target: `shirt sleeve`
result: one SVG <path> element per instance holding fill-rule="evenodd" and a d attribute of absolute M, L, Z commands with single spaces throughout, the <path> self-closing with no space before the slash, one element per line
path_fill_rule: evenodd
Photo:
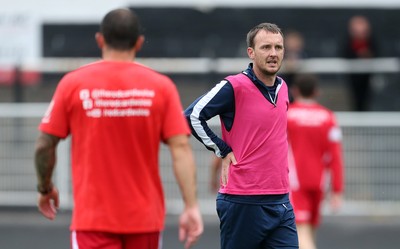
<path fill-rule="evenodd" d="M 66 82 L 65 76 L 58 85 L 50 103 L 39 125 L 39 130 L 46 133 L 62 138 L 68 137 L 70 130 L 69 123 L 69 119 L 66 104 L 65 97 L 67 89 L 65 87 L 69 84 L 64 83 Z"/>
<path fill-rule="evenodd" d="M 341 193 L 344 189 L 343 178 L 343 167 L 342 148 L 341 144 L 342 138 L 341 128 L 337 126 L 334 116 L 332 119 L 332 125 L 330 128 L 328 136 L 329 140 L 330 159 L 331 157 L 330 166 L 332 179 L 332 183 L 333 191 L 337 193 Z"/>
<path fill-rule="evenodd" d="M 209 150 L 213 151 L 219 157 L 224 157 L 232 151 L 231 147 L 227 144 L 211 130 L 206 121 L 218 115 L 219 115 L 228 129 L 232 125 L 234 109 L 234 95 L 232 86 L 227 80 L 223 80 L 207 93 L 200 97 L 189 106 L 185 111 L 185 115 L 191 129 L 193 136 L 198 140 Z"/>
<path fill-rule="evenodd" d="M 175 85 L 171 80 L 169 86 L 164 93 L 166 94 L 166 103 L 163 122 L 162 125 L 162 137 L 163 141 L 164 141 L 173 136 L 180 135 L 190 135 L 190 130 L 183 114 L 183 109 L 179 95 Z"/>

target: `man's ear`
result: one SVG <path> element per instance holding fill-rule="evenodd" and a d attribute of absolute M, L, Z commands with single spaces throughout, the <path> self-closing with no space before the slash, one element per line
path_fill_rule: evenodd
<path fill-rule="evenodd" d="M 104 49 L 103 48 L 105 44 L 105 42 L 103 34 L 99 32 L 98 31 L 95 35 L 95 39 L 97 44 L 100 49 Z"/>
<path fill-rule="evenodd" d="M 140 35 L 138 38 L 134 47 L 135 52 L 136 52 L 140 51 L 144 43 L 145 39 L 144 35 Z"/>
<path fill-rule="evenodd" d="M 248 47 L 247 50 L 248 57 L 252 60 L 254 59 L 254 49 L 252 47 Z"/>

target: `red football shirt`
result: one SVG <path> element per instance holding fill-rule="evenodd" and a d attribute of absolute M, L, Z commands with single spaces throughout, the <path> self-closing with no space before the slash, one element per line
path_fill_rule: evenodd
<path fill-rule="evenodd" d="M 294 102 L 290 107 L 288 111 L 288 138 L 290 147 L 289 153 L 290 178 L 292 189 L 296 190 L 298 188 L 311 190 L 322 189 L 324 186 L 324 176 L 327 169 L 331 171 L 333 191 L 340 192 L 343 190 L 343 170 L 341 146 L 341 132 L 336 122 L 334 113 L 326 108 L 316 103 L 310 103 Z"/>
<path fill-rule="evenodd" d="M 48 110 L 38 128 L 42 131 L 63 138 L 72 135 L 72 167 L 74 206 L 71 230 L 90 230 L 123 233 L 158 231 L 163 230 L 165 213 L 164 198 L 159 171 L 158 159 L 160 142 L 179 134 L 190 134 L 176 87 L 169 78 L 137 63 L 123 62 L 101 61 L 87 65 L 65 75 L 58 85 Z"/>

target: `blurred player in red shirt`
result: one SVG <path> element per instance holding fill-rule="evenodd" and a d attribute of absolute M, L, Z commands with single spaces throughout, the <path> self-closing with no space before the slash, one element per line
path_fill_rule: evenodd
<path fill-rule="evenodd" d="M 54 220 L 59 201 L 58 192 L 51 179 L 56 159 L 56 148 L 59 141 L 71 135 L 73 196 L 74 204 L 71 227 L 71 248 L 88 249 L 96 248 L 119 249 L 158 249 L 160 244 L 160 234 L 164 227 L 165 213 L 164 195 L 159 170 L 159 162 L 158 158 L 160 142 L 166 143 L 171 153 L 174 172 L 182 194 L 184 206 L 179 225 L 179 235 L 187 249 L 196 241 L 203 231 L 203 225 L 196 197 L 195 163 L 189 141 L 190 130 L 184 117 L 177 89 L 172 81 L 166 76 L 133 61 L 145 40 L 140 33 L 137 15 L 128 9 L 117 9 L 107 13 L 102 22 L 96 40 L 101 51 L 103 60 L 84 66 L 65 75 L 58 85 L 48 110 L 41 122 L 39 128 L 41 132 L 36 144 L 35 163 L 37 173 L 39 198 L 38 203 L 39 210 L 47 218 Z"/>
<path fill-rule="evenodd" d="M 318 91 L 317 85 L 318 79 L 311 75 L 299 75 L 294 79 L 292 93 L 295 101 L 290 105 L 288 112 L 288 124 L 289 158 L 291 193 L 291 197 L 293 202 L 299 238 L 300 249 L 316 249 L 315 233 L 320 221 L 320 207 L 323 200 L 327 180 L 326 173 L 328 170 L 331 176 L 332 193 L 330 196 L 333 210 L 337 211 L 342 202 L 343 180 L 343 167 L 341 147 L 341 131 L 336 122 L 334 113 L 330 110 L 317 103 L 316 98 Z"/>

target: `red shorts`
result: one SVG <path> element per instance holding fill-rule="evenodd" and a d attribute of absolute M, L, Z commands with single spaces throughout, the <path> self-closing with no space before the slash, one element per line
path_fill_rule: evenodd
<path fill-rule="evenodd" d="M 140 248 L 147 249 L 159 249 L 160 237 L 160 232 L 144 233 L 122 234 L 110 233 L 106 232 L 84 231 L 71 231 L 71 249 L 92 249 L 96 248 L 107 249 L 136 249 Z"/>
<path fill-rule="evenodd" d="M 323 199 L 323 192 L 320 190 L 315 191 L 305 190 L 299 189 L 291 192 L 291 201 L 294 208 L 295 218 L 297 224 L 305 223 L 310 224 L 314 226 L 318 226 L 320 222 L 320 209 L 321 203 Z"/>

